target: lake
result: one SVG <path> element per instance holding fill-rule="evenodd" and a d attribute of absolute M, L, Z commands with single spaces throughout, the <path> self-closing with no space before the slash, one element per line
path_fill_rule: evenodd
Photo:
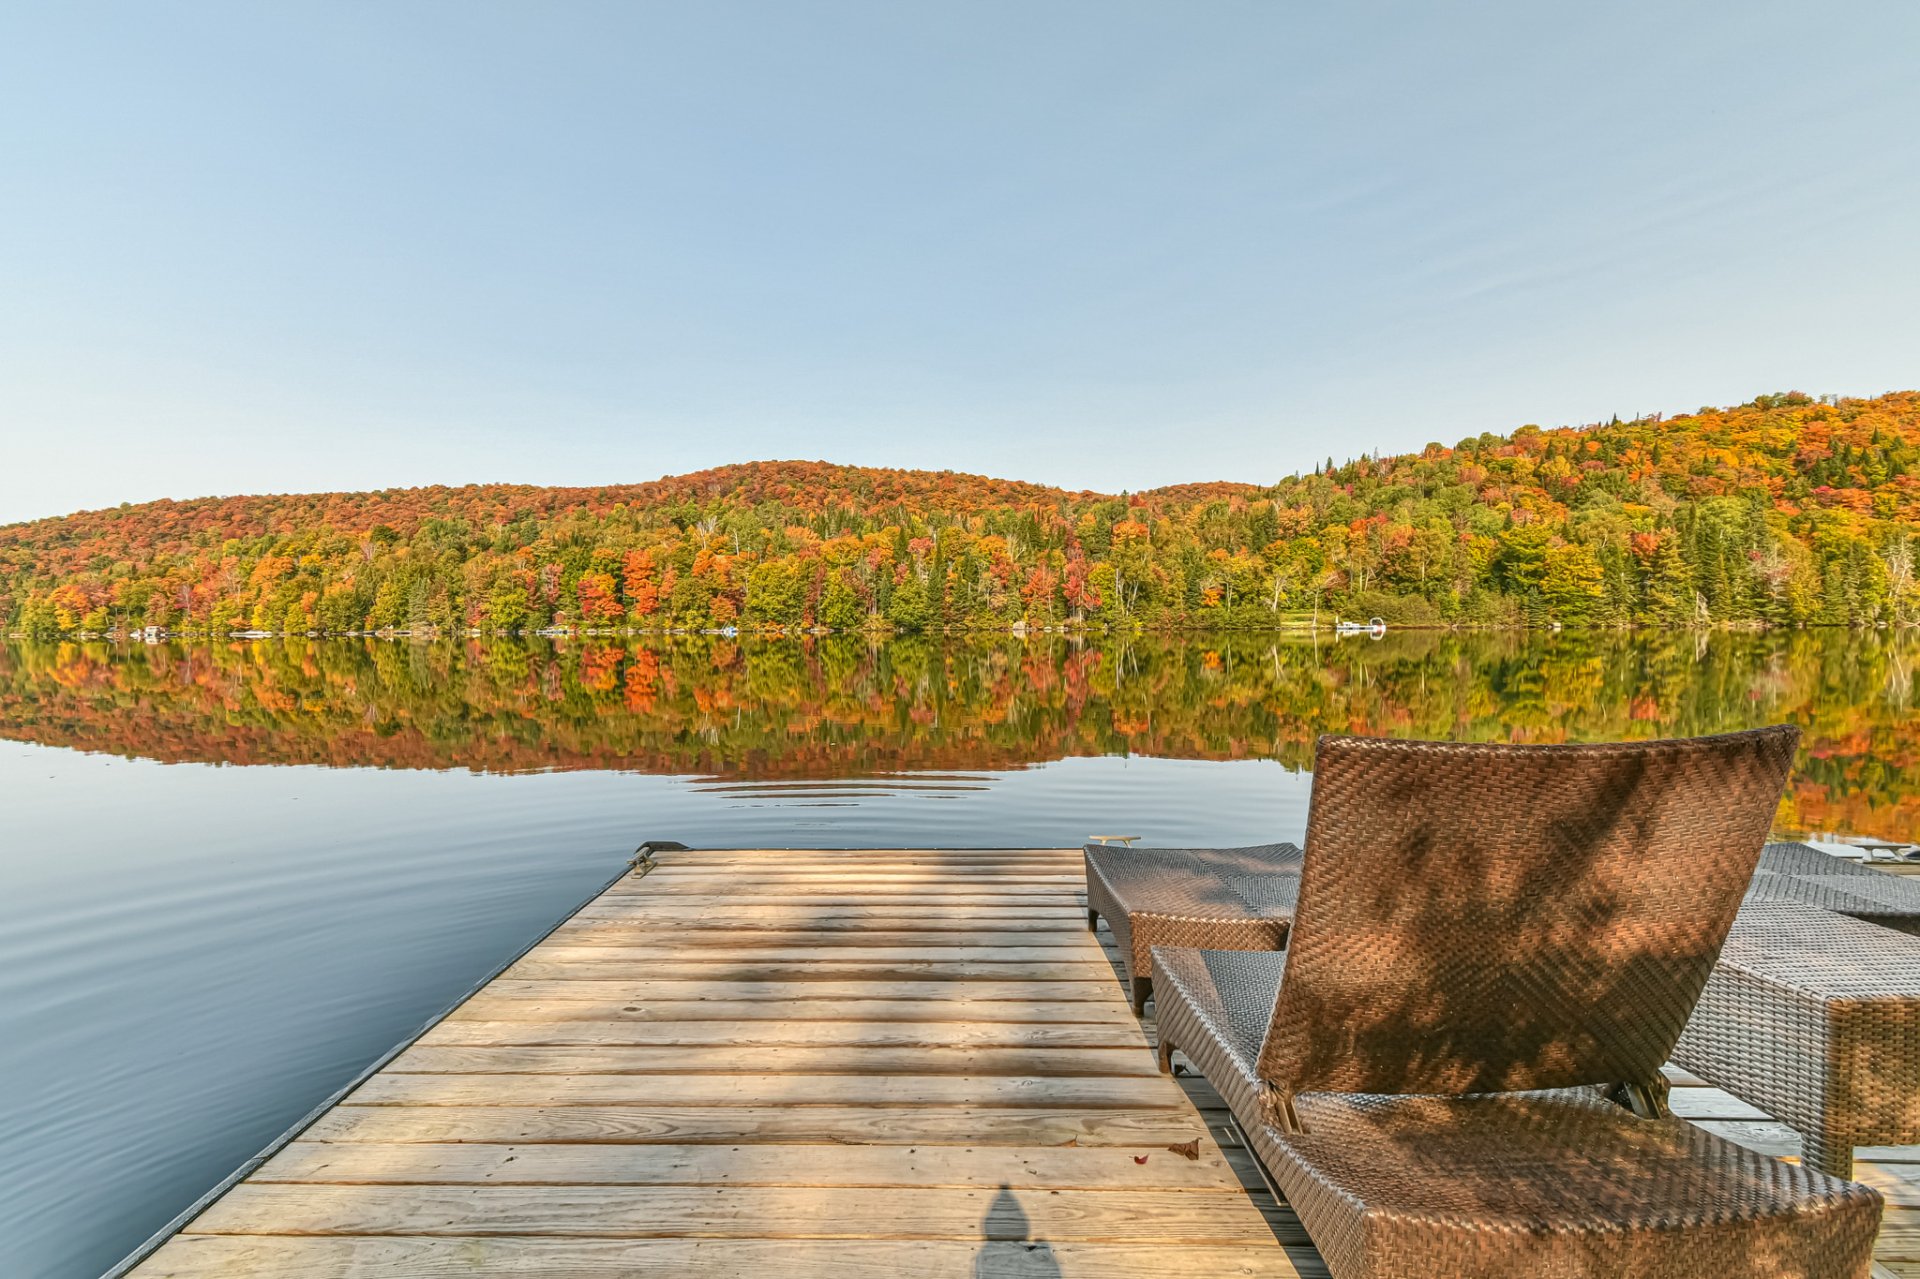
<path fill-rule="evenodd" d="M 141 645 L 0 643 L 0 1221 L 9 1275 L 94 1276 L 607 881 L 645 837 L 709 846 L 1074 845 L 1093 833 L 1141 834 L 1151 843 L 1249 843 L 1302 837 L 1314 737 L 1325 732 L 1544 742 L 1682 736 L 1791 720 L 1806 736 L 1776 827 L 1783 834 L 1920 837 L 1920 717 L 1913 686 L 1920 636 L 1902 630 L 1765 633 L 1394 634 L 1321 639 L 1245 634 L 1133 639 L 730 639 L 712 636 L 403 642 L 351 639 Z"/>

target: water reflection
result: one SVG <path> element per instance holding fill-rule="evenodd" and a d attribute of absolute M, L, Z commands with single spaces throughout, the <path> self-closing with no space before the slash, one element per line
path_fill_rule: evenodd
<path fill-rule="evenodd" d="M 1314 736 L 1330 730 L 1468 740 L 1573 741 L 1692 734 L 1791 720 L 1807 733 L 1793 788 L 1779 815 L 1782 831 L 1839 831 L 1901 839 L 1913 837 L 1920 780 L 1912 677 L 1920 642 L 1912 632 L 1822 630 L 1766 633 L 1392 633 L 1382 640 L 1229 635 L 1072 640 L 1057 636 L 873 641 L 847 636 L 761 641 L 704 636 L 407 642 L 287 639 L 212 645 L 0 644 L 0 736 L 156 760 L 486 771 L 613 770 L 696 777 L 700 787 L 748 798 L 831 804 L 902 791 L 929 796 L 981 787 L 976 776 L 1074 756 L 1129 754 L 1182 759 L 1274 759 L 1297 771 L 1309 767 Z"/>
<path fill-rule="evenodd" d="M 708 638 L 421 645 L 345 640 L 136 647 L 1 644 L 0 829 L 0 1231 L 10 1275 L 93 1276 L 318 1101 L 594 891 L 650 835 L 711 847 L 1073 844 L 1095 831 L 1123 830 L 1160 843 L 1255 843 L 1303 835 L 1313 737 L 1324 730 L 1544 741 L 1697 733 L 1791 719 L 1807 732 L 1781 826 L 1912 838 L 1920 779 L 1912 679 L 1917 638 L 1904 633 L 1805 632 L 1764 635 L 1393 635 L 1320 643 L 1249 635 L 1072 643 L 1060 639 L 732 642 Z M 990 1235 L 981 1255 L 1042 1266 L 1044 1247 L 1018 1225 Z M 191 762 L 329 767 L 197 767 Z"/>

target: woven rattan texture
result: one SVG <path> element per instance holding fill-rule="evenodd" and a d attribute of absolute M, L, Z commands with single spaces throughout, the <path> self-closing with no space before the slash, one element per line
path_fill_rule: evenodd
<path fill-rule="evenodd" d="M 1805 1162 L 1837 1175 L 1850 1175 L 1854 1146 L 1920 1141 L 1920 939 L 1810 906 L 1751 901 L 1744 907 L 1674 1053 L 1674 1061 L 1711 1083 L 1742 1097 L 1803 1134 Z"/>
<path fill-rule="evenodd" d="M 1156 948 L 1153 957 L 1163 1066 L 1175 1047 L 1222 1093 L 1337 1279 L 1506 1279 L 1511 1276 L 1563 1276 L 1582 1279 L 1695 1279 L 1703 1266 L 1715 1278 L 1855 1279 L 1867 1274 L 1881 1206 L 1875 1193 L 1743 1149 L 1680 1120 L 1641 1120 L 1589 1089 L 1446 1098 L 1308 1094 L 1295 1099 L 1305 1133 L 1284 1134 L 1266 1120 L 1270 1096 L 1253 1067 L 1264 1019 L 1284 980 L 1287 956 Z"/>
<path fill-rule="evenodd" d="M 1696 1279 L 1700 1276 L 1861 1279 L 1869 1273 L 1881 1202 L 1874 1191 L 1746 1150 L 1677 1119 L 1641 1119 L 1603 1096 L 1610 1083 L 1654 1079 L 1710 972 L 1753 872 L 1796 740 L 1790 729 L 1690 741 L 1595 748 L 1480 747 L 1322 739 L 1291 951 L 1271 958 L 1166 948 L 1153 951 L 1163 1067 L 1176 1047 L 1218 1086 L 1338 1279 Z"/>
<path fill-rule="evenodd" d="M 1698 739 L 1599 746 L 1518 746 L 1325 737 L 1318 743 L 1303 870 L 1286 980 L 1259 1061 L 1262 1076 L 1290 1092 L 1459 1093 L 1521 1090 L 1656 1079 L 1699 994 L 1753 873 L 1791 762 L 1797 731 L 1782 727 Z"/>
<path fill-rule="evenodd" d="M 1089 917 L 1105 919 L 1116 940 L 1138 1012 L 1144 1001 L 1154 945 L 1242 950 L 1276 950 L 1286 945 L 1302 852 L 1297 846 L 1285 843 L 1226 849 L 1144 849 L 1089 845 L 1084 849 Z"/>
<path fill-rule="evenodd" d="M 1168 1053 L 1176 1046 L 1228 1101 L 1235 1114 L 1258 1114 L 1260 1086 L 1255 1064 L 1287 962 L 1284 952 L 1219 951 L 1157 946 L 1153 952 L 1153 976 L 1156 992 L 1156 1022 L 1163 1070 L 1168 1065 Z"/>
<path fill-rule="evenodd" d="M 1748 893 L 1749 901 L 1797 903 L 1819 907 L 1920 936 L 1920 881 L 1890 875 L 1794 842 L 1766 846 Z"/>
<path fill-rule="evenodd" d="M 1266 1125 L 1248 1132 L 1336 1279 L 1703 1279 L 1866 1279 L 1881 1205 L 1874 1191 L 1744 1149 L 1680 1119 L 1642 1120 L 1586 1089 L 1460 1098 L 1307 1095 L 1296 1099 L 1305 1133 L 1287 1134 Z"/>

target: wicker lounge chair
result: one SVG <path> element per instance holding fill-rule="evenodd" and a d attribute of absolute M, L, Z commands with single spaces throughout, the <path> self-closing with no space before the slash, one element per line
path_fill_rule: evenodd
<path fill-rule="evenodd" d="M 1150 990 L 1150 949 L 1156 945 L 1233 949 L 1275 950 L 1286 945 L 1302 851 L 1291 843 L 1231 848 L 1122 848 L 1098 844 L 1084 846 L 1089 929 L 1105 918 L 1119 950 L 1134 1013 L 1143 1013 Z"/>
<path fill-rule="evenodd" d="M 1920 881 L 1872 869 L 1799 843 L 1768 844 L 1762 854 L 1748 894 L 1749 901 L 1805 904 L 1915 935 L 1920 935 Z"/>
<path fill-rule="evenodd" d="M 1763 843 L 1797 740 L 1790 727 L 1687 741 L 1608 746 L 1518 747 L 1321 738 L 1297 908 L 1286 954 L 1155 948 L 1161 1068 L 1178 1048 L 1220 1091 L 1337 1279 L 1511 1279 L 1535 1275 L 1587 1279 L 1865 1279 L 1882 1203 L 1875 1191 L 1745 1149 L 1669 1115 L 1661 1070 L 1722 946 Z"/>
<path fill-rule="evenodd" d="M 1920 1141 L 1920 939 L 1812 906 L 1750 901 L 1743 909 L 1674 1053 L 1674 1061 L 1700 1077 L 1764 1109 L 1803 1135 L 1802 1162 L 1836 1176 L 1850 1176 L 1854 1146 Z"/>

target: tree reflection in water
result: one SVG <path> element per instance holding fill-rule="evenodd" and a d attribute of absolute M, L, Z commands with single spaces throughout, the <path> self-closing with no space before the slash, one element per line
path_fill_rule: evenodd
<path fill-rule="evenodd" d="M 853 778 L 890 772 L 1007 769 L 1069 756 L 1133 754 L 1191 759 L 1265 758 L 1307 770 L 1318 733 L 1343 732 L 1465 740 L 1584 741 L 1687 735 L 1789 721 L 1803 727 L 1803 749 L 1778 819 L 1781 832 L 1838 831 L 1903 840 L 1920 836 L 1920 720 L 1912 687 L 1920 636 L 1908 631 L 1813 630 L 1788 632 L 1391 633 L 1381 641 L 1242 633 L 1071 639 L 1062 636 L 725 638 L 707 635 L 406 641 L 302 638 L 148 645 L 0 642 L 0 737 L 157 760 L 495 771 L 602 769 L 729 778 Z"/>

